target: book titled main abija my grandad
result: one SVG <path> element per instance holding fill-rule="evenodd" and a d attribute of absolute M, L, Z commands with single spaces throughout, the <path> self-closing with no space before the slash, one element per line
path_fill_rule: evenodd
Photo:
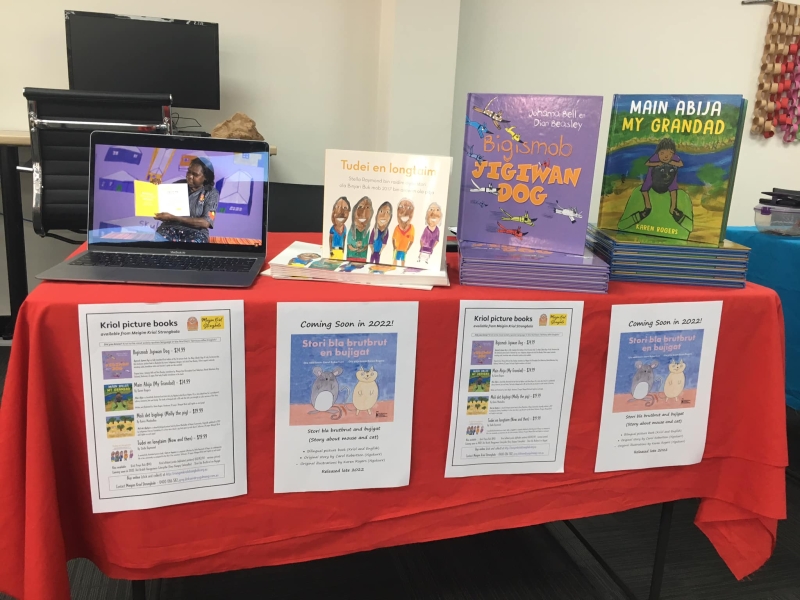
<path fill-rule="evenodd" d="M 746 101 L 739 95 L 616 95 L 613 104 L 599 211 L 598 228 L 700 243 L 717 244 L 724 239 L 746 109 Z"/>

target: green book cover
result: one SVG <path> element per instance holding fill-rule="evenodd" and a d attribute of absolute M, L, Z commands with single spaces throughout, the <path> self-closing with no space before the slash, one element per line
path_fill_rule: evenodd
<path fill-rule="evenodd" d="M 599 228 L 662 238 L 670 240 L 717 244 L 724 238 L 744 117 L 744 100 L 739 95 L 616 95 L 613 103 L 598 219 Z"/>
<path fill-rule="evenodd" d="M 703 242 L 695 242 L 691 240 L 671 240 L 667 238 L 611 230 L 605 229 L 598 229 L 600 224 L 596 225 L 590 223 L 587 232 L 587 239 L 593 239 L 611 244 L 617 247 L 635 246 L 655 246 L 668 247 L 668 250 L 677 248 L 700 251 L 720 249 L 720 250 L 741 252 L 745 253 L 749 252 L 750 248 L 726 239 L 709 243 Z"/>
<path fill-rule="evenodd" d="M 728 191 L 722 225 L 720 240 L 724 239 L 727 229 L 727 225 L 734 188 L 735 178 L 744 130 L 745 119 L 740 117 L 739 126 L 731 169 L 729 176 Z M 747 115 L 748 100 L 744 99 L 742 101 L 741 115 Z"/>

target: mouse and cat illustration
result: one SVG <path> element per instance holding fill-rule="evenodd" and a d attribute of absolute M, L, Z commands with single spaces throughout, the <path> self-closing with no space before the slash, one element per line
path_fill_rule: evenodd
<path fill-rule="evenodd" d="M 648 409 L 671 408 L 678 406 L 689 407 L 694 406 L 694 390 L 686 390 L 687 377 L 686 372 L 687 364 L 682 358 L 676 359 L 672 357 L 667 365 L 668 372 L 665 378 L 657 372 L 660 362 L 654 359 L 638 360 L 633 365 L 635 370 L 630 380 L 629 393 L 623 394 L 624 398 L 618 396 L 627 406 L 615 404 L 614 412 Z"/>
<path fill-rule="evenodd" d="M 364 423 L 393 423 L 395 418 L 395 397 L 405 378 L 403 373 L 399 373 L 397 340 L 398 334 L 394 332 L 368 333 L 292 334 L 292 347 L 288 380 L 285 384 L 289 393 L 289 426 L 334 426 Z"/>
<path fill-rule="evenodd" d="M 694 408 L 701 399 L 707 399 L 707 392 L 703 392 L 705 379 L 711 375 L 703 370 L 704 329 L 667 329 L 646 332 L 628 331 L 620 333 L 615 375 L 613 380 L 613 412 L 661 411 Z"/>
<path fill-rule="evenodd" d="M 336 421 L 340 420 L 354 409 L 356 417 L 365 412 L 372 417 L 379 398 L 379 387 L 377 381 L 380 373 L 371 365 L 366 369 L 361 365 L 355 372 L 356 384 L 352 390 L 346 385 L 339 381 L 345 370 L 340 365 L 324 370 L 320 366 L 315 366 L 312 371 L 315 378 L 311 391 L 310 398 L 311 410 L 306 413 L 312 415 L 323 413 L 330 413 L 330 419 Z M 386 416 L 376 411 L 374 417 L 381 417 Z"/>

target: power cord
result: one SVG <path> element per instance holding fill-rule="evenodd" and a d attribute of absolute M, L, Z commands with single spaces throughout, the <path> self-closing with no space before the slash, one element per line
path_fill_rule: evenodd
<path fill-rule="evenodd" d="M 172 125 L 173 129 L 182 129 L 197 128 L 201 128 L 202 126 L 197 119 L 189 117 L 182 117 L 176 112 L 172 112 L 170 116 L 171 116 L 172 120 Z M 179 125 L 180 120 L 190 121 L 194 121 L 195 125 L 188 125 L 181 127 Z"/>
<path fill-rule="evenodd" d="M 33 220 L 22 217 L 24 218 L 21 219 L 25 222 L 32 223 L 32 221 Z M 4 213 L 0 212 L 0 217 L 3 217 L 4 219 Z"/>
<path fill-rule="evenodd" d="M 68 238 L 55 234 L 49 232 L 45 234 L 46 237 L 50 237 L 63 242 L 75 245 L 81 245 L 85 240 L 76 240 Z"/>

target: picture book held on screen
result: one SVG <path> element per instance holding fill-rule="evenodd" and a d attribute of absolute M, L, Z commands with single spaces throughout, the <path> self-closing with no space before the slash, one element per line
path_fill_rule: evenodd
<path fill-rule="evenodd" d="M 446 236 L 445 223 L 448 185 L 452 161 L 450 157 L 335 150 L 326 150 L 322 246 L 324 258 L 348 262 L 357 269 L 372 265 L 386 265 L 438 271 L 442 269 Z"/>
<path fill-rule="evenodd" d="M 598 221 L 599 228 L 676 240 L 717 245 L 724 240 L 747 102 L 739 95 L 616 95 L 612 110 Z"/>
<path fill-rule="evenodd" d="M 535 248 L 571 254 L 583 254 L 603 100 L 596 96 L 548 96 L 505 94 L 469 94 L 466 112 L 458 228 L 458 240 Z"/>

